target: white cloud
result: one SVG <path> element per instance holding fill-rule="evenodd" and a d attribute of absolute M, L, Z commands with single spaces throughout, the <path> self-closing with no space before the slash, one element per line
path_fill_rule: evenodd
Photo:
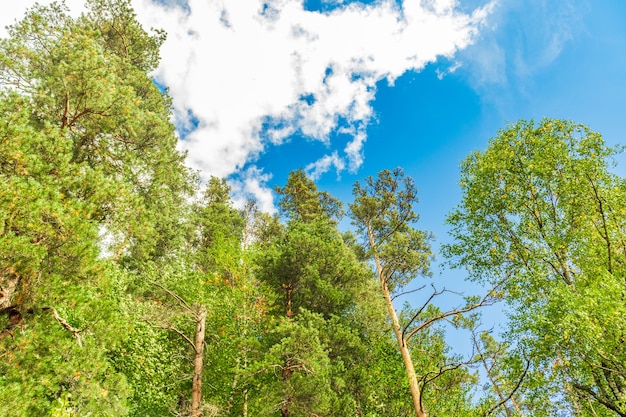
<path fill-rule="evenodd" d="M 363 152 L 362 149 L 366 139 L 366 135 L 365 131 L 361 129 L 353 135 L 353 140 L 347 144 L 344 150 L 347 156 L 349 164 L 349 170 L 354 173 L 362 164 L 364 160 Z"/>
<path fill-rule="evenodd" d="M 247 200 L 252 199 L 256 201 L 259 209 L 261 212 L 275 213 L 276 211 L 273 201 L 274 197 L 271 189 L 267 187 L 267 183 L 271 178 L 271 174 L 264 173 L 262 170 L 256 167 L 250 167 L 243 171 L 237 180 L 228 182 L 231 188 L 231 192 L 236 206 L 240 208 L 244 207 Z"/>
<path fill-rule="evenodd" d="M 488 25 L 484 26 L 480 38 L 470 47 L 460 53 L 458 59 L 464 63 L 464 69 L 469 75 L 474 86 L 481 94 L 497 102 L 502 94 L 502 86 L 513 84 L 525 86 L 526 82 L 551 65 L 560 55 L 569 42 L 576 36 L 585 32 L 584 16 L 590 5 L 588 0 L 564 0 L 557 2 L 547 2 L 543 0 L 509 0 L 505 2 L 498 2 L 493 9 Z"/>
<path fill-rule="evenodd" d="M 168 33 L 168 39 L 161 50 L 162 61 L 154 77 L 170 88 L 178 124 L 189 127 L 189 117 L 196 117 L 199 125 L 181 141 L 181 148 L 188 151 L 188 164 L 202 172 L 203 177 L 240 175 L 249 192 L 254 186 L 248 180 L 260 171 L 251 165 L 269 142 L 280 144 L 296 131 L 332 146 L 331 139 L 338 129 L 349 129 L 354 139 L 343 149 L 314 163 L 316 176 L 331 168 L 357 170 L 362 163 L 367 124 L 373 117 L 372 102 L 375 98 L 377 81 L 385 80 L 390 83 L 407 71 L 418 71 L 441 56 L 451 57 L 455 52 L 471 43 L 489 11 L 490 5 L 468 14 L 458 11 L 456 0 L 381 0 L 369 5 L 333 1 L 337 8 L 325 13 L 306 11 L 302 0 L 189 0 L 185 3 L 178 0 L 132 0 L 139 19 L 147 27 L 164 28 Z M 255 183 L 263 199 L 263 179 Z M 4 13 L 4 20 L 16 12 Z M 72 7 L 81 2 L 71 0 Z"/>
<path fill-rule="evenodd" d="M 330 155 L 326 155 L 314 162 L 306 166 L 305 170 L 307 174 L 312 180 L 316 180 L 320 178 L 323 174 L 327 172 L 334 167 L 338 173 L 344 170 L 345 164 L 343 160 L 339 157 L 337 152 L 334 152 Z"/>
<path fill-rule="evenodd" d="M 390 0 L 383 0 L 370 5 L 356 3 L 344 4 L 330 12 L 322 13 L 306 11 L 301 0 L 241 0 L 234 2 L 215 0 L 188 0 L 187 9 L 159 7 L 147 0 L 134 2 L 146 27 L 164 27 L 170 35 L 162 51 L 162 63 L 155 76 L 170 88 L 178 118 L 184 119 L 190 110 L 200 121 L 198 128 L 187 136 L 180 147 L 188 151 L 190 165 L 202 171 L 203 175 L 227 176 L 240 172 L 253 163 L 268 142 L 279 144 L 296 132 L 328 144 L 342 121 L 352 129 L 354 138 L 341 154 L 336 152 L 313 163 L 315 176 L 333 167 L 339 172 L 347 167 L 354 171 L 363 163 L 362 147 L 366 139 L 365 128 L 373 116 L 371 104 L 375 97 L 375 84 L 384 79 L 390 83 L 407 71 L 420 69 L 440 56 L 450 56 L 471 42 L 489 9 L 479 9 L 470 15 L 456 11 L 456 2 L 452 0 L 405 1 L 400 4 Z"/>

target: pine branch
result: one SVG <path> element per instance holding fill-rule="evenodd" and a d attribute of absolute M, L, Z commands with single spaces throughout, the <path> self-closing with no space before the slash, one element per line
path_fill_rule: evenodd
<path fill-rule="evenodd" d="M 57 310 L 53 307 L 45 307 L 41 310 L 49 310 L 52 312 L 53 316 L 58 323 L 65 329 L 70 332 L 77 341 L 78 346 L 82 348 L 82 342 L 81 333 L 85 331 L 88 327 L 81 330 L 77 329 L 72 326 L 63 318 L 58 314 Z"/>

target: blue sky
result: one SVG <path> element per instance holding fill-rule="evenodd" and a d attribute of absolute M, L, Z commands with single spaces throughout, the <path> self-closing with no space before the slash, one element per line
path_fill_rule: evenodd
<path fill-rule="evenodd" d="M 284 183 L 290 171 L 304 167 L 315 177 L 319 187 L 349 203 L 353 181 L 399 166 L 415 179 L 419 192 L 420 228 L 433 231 L 439 243 L 447 241 L 446 215 L 460 200 L 458 163 L 472 151 L 483 149 L 498 130 L 519 119 L 563 118 L 582 123 L 601 133 L 609 144 L 626 143 L 626 2 L 617 0 L 386 0 L 368 1 L 312 0 L 239 0 L 231 2 L 216 0 L 131 0 L 144 27 L 164 28 L 170 35 L 163 48 L 161 65 L 152 76 L 171 91 L 182 150 L 189 152 L 188 163 L 204 175 L 226 176 L 232 184 L 235 198 L 255 196 L 266 211 L 275 208 L 271 188 Z M 15 21 L 34 0 L 4 4 L 0 27 Z M 462 273 L 445 271 L 440 278 L 451 289 L 466 289 Z M 73 14 L 81 11 L 83 0 L 66 0 Z"/>
<path fill-rule="evenodd" d="M 421 227 L 434 231 L 440 241 L 446 239 L 445 216 L 460 199 L 460 190 L 457 185 L 459 163 L 471 151 L 484 149 L 489 139 L 508 123 L 519 119 L 562 118 L 582 123 L 601 133 L 609 144 L 626 143 L 626 3 L 617 1 L 503 1 L 495 10 L 491 27 L 484 30 L 473 44 L 450 58 L 442 58 L 419 71 L 408 71 L 389 86 L 384 79 L 376 84 L 376 96 L 373 102 L 374 117 L 367 127 L 367 140 L 363 148 L 364 162 L 357 172 L 326 173 L 317 182 L 319 187 L 349 201 L 353 182 L 386 168 L 402 166 L 407 174 L 415 178 L 420 191 Z M 269 184 L 283 184 L 289 171 L 310 164 L 312 155 L 329 151 L 324 144 L 295 135 L 289 143 L 269 148 L 256 163 L 274 174 Z M 346 138 L 338 134 L 331 146 L 342 146 Z M 452 66 L 459 66 L 454 72 L 448 73 Z M 474 7 L 478 2 L 469 2 Z"/>
<path fill-rule="evenodd" d="M 326 173 L 317 182 L 319 187 L 347 201 L 351 200 L 351 186 L 354 181 L 376 173 L 382 169 L 400 166 L 417 181 L 420 200 L 417 210 L 421 216 L 419 227 L 434 232 L 437 238 L 435 246 L 449 240 L 444 222 L 447 214 L 461 199 L 458 184 L 460 161 L 472 151 L 485 149 L 488 140 L 507 124 L 521 119 L 562 118 L 582 123 L 601 133 L 609 144 L 626 144 L 626 2 L 604 1 L 546 2 L 532 1 L 503 2 L 494 14 L 494 27 L 482 33 L 475 43 L 452 57 L 440 59 L 421 70 L 404 73 L 391 87 L 384 80 L 377 83 L 377 91 L 373 106 L 375 116 L 367 128 L 367 140 L 363 148 L 364 162 L 356 173 L 342 172 L 339 179 L 335 173 Z M 322 143 L 297 137 L 288 144 L 270 150 L 258 160 L 259 166 L 271 168 L 274 175 L 270 183 L 283 184 L 290 170 L 308 165 L 312 154 L 326 151 Z M 463 283 L 463 272 L 435 268 L 437 285 L 470 293 L 482 290 Z M 502 312 L 496 308 L 485 311 L 484 328 L 489 328 L 504 318 Z M 451 333 L 448 338 L 458 351 L 464 352 L 465 335 Z M 448 306 L 458 303 L 458 299 L 447 298 Z M 419 303 L 419 295 L 409 301 Z M 456 65 L 457 69 L 449 74 L 450 68 Z M 617 171 L 626 174 L 622 165 Z M 438 257 L 436 264 L 444 260 Z"/>

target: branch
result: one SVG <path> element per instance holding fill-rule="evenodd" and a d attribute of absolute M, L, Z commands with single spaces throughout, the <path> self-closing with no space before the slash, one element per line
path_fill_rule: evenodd
<path fill-rule="evenodd" d="M 455 370 L 465 365 L 471 365 L 477 361 L 470 359 L 468 360 L 445 365 L 439 368 L 438 372 L 429 372 L 424 375 L 421 379 L 422 383 L 422 391 L 426 385 L 431 382 L 438 378 L 447 372 Z M 433 374 L 432 378 L 427 376 Z"/>
<path fill-rule="evenodd" d="M 456 309 L 445 312 L 427 320 L 417 327 L 409 332 L 403 341 L 407 342 L 418 332 L 438 321 L 454 315 L 466 313 L 483 306 L 492 304 L 496 301 L 491 296 L 497 286 L 485 295 L 479 302 L 461 309 Z M 428 304 L 424 304 L 418 313 L 414 317 L 411 322 L 415 319 L 426 306 Z M 436 294 L 435 292 L 429 299 L 428 303 Z M 444 289 L 440 292 L 446 291 Z"/>
<path fill-rule="evenodd" d="M 116 27 L 115 22 L 114 21 L 111 25 L 111 26 L 116 33 L 120 36 L 124 48 L 124 52 L 127 58 L 129 57 L 129 52 L 126 38 L 122 32 Z"/>
<path fill-rule="evenodd" d="M 437 372 L 428 372 L 424 375 L 420 377 L 421 386 L 420 387 L 420 403 L 424 396 L 424 391 L 427 385 L 431 382 L 440 377 L 446 373 L 458 369 L 463 366 L 470 365 L 477 361 L 473 359 L 468 359 L 468 360 L 456 362 L 457 363 L 445 364 L 445 363 L 441 366 Z M 476 356 L 473 353 L 471 356 L 472 357 Z M 434 376 L 427 377 L 432 374 Z"/>
<path fill-rule="evenodd" d="M 89 327 L 79 330 L 71 326 L 64 318 L 60 317 L 57 311 L 54 307 L 43 307 L 42 310 L 48 310 L 52 311 L 53 316 L 58 323 L 65 329 L 70 332 L 77 341 L 78 347 L 82 347 L 81 333 L 85 331 Z"/>
<path fill-rule="evenodd" d="M 595 392 L 590 387 L 575 383 L 574 382 L 573 387 L 578 390 L 583 391 L 593 397 L 596 401 L 619 414 L 621 414 L 621 410 L 612 402 L 606 399 L 602 398 Z"/>
<path fill-rule="evenodd" d="M 425 288 L 425 285 L 416 289 L 399 293 L 391 297 L 392 302 L 395 298 L 412 293 L 417 292 Z"/>
<path fill-rule="evenodd" d="M 606 243 L 607 255 L 608 271 L 613 275 L 612 260 L 611 242 L 610 238 L 607 225 L 607 221 L 602 199 L 599 194 L 599 192 L 592 178 L 591 178 L 587 172 L 586 176 L 593 189 L 594 195 L 598 205 L 597 210 L 601 216 L 602 224 L 604 232 L 604 235 L 599 231 L 596 225 L 596 229 L 600 235 Z"/>
<path fill-rule="evenodd" d="M 171 325 L 165 326 L 167 325 L 159 325 L 151 324 L 152 327 L 155 328 L 173 331 L 186 341 L 186 342 L 190 344 L 194 350 L 195 351 L 197 351 L 196 345 L 194 344 L 192 340 L 181 331 L 175 327 Z"/>
<path fill-rule="evenodd" d="M 433 284 L 431 284 L 432 289 L 433 287 L 433 292 L 409 321 L 403 329 L 402 334 L 404 336 L 409 327 L 417 318 L 424 310 L 436 296 L 440 295 L 446 291 L 446 289 L 445 288 L 438 292 Z"/>
<path fill-rule="evenodd" d="M 517 391 L 521 386 L 524 380 L 529 369 L 531 364 L 530 360 L 526 360 L 526 364 L 525 368 L 516 385 L 506 398 L 504 398 L 499 402 L 492 407 L 491 409 L 486 412 L 485 417 L 489 416 L 492 413 L 498 408 L 510 400 Z"/>
<path fill-rule="evenodd" d="M 166 288 L 162 285 L 154 281 L 150 283 L 160 288 L 173 298 L 184 308 L 194 316 L 194 318 L 197 316 L 195 311 L 190 307 L 184 299 L 170 290 Z"/>
<path fill-rule="evenodd" d="M 471 329 L 473 344 L 478 356 L 480 361 L 481 361 L 494 390 L 503 404 L 506 400 L 499 387 L 498 383 L 492 373 L 493 368 L 497 365 L 497 359 L 500 353 L 503 349 L 503 345 L 499 343 L 497 344 L 498 348 L 497 350 L 490 352 L 489 357 L 492 361 L 491 366 L 488 364 L 485 355 L 481 350 L 480 346 L 476 337 L 476 329 Z M 510 413 L 505 405 L 505 413 L 510 417 Z M 498 406 L 493 409 L 495 410 Z"/>

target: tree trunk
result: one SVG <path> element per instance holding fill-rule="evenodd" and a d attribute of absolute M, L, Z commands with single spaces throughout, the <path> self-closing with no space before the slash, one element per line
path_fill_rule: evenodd
<path fill-rule="evenodd" d="M 373 234 L 368 224 L 368 234 L 370 245 L 374 253 L 373 255 L 381 287 L 388 311 L 389 316 L 392 321 L 393 330 L 400 350 L 408 379 L 415 413 L 417 417 L 428 417 L 422 405 L 421 394 L 411 355 L 404 337 L 395 309 L 393 305 L 391 296 L 380 260 L 376 251 L 376 247 Z"/>
<path fill-rule="evenodd" d="M 203 354 L 204 347 L 205 329 L 207 312 L 205 306 L 201 306 L 199 312 L 196 317 L 195 351 L 193 363 L 194 365 L 194 370 L 192 384 L 192 394 L 191 417 L 202 417 L 202 411 L 201 407 L 202 387 Z"/>
<path fill-rule="evenodd" d="M 244 417 L 248 417 L 248 390 L 246 389 L 243 394 L 243 401 L 242 416 Z"/>
<path fill-rule="evenodd" d="M 292 361 L 290 357 L 287 357 L 285 361 L 284 367 L 282 371 L 282 377 L 283 381 L 288 382 L 292 375 Z M 291 394 L 289 394 L 284 399 L 281 405 L 281 417 L 290 417 L 290 412 L 289 407 L 292 400 Z"/>
<path fill-rule="evenodd" d="M 289 320 L 293 320 L 292 300 L 293 286 L 290 282 L 289 284 L 283 284 L 283 288 L 284 288 L 286 293 L 285 296 L 286 311 L 286 315 Z"/>
<path fill-rule="evenodd" d="M 12 306 L 13 298 L 15 292 L 19 282 L 20 277 L 18 273 L 8 267 L 7 269 L 0 271 L 0 310 L 6 309 Z"/>

